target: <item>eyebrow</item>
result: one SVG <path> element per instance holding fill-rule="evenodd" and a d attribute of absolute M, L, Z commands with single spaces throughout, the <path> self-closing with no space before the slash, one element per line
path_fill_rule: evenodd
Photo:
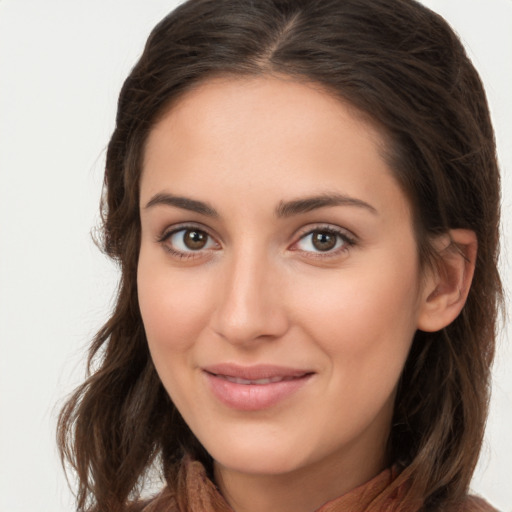
<path fill-rule="evenodd" d="M 329 193 L 280 203 L 276 210 L 277 217 L 288 217 L 309 212 L 318 209 L 325 207 L 340 206 L 353 206 L 365 209 L 377 216 L 378 212 L 372 205 L 362 200 L 341 194 Z"/>
<path fill-rule="evenodd" d="M 275 211 L 277 218 L 285 218 L 309 212 L 320 208 L 336 206 L 353 206 L 365 209 L 374 214 L 378 214 L 377 210 L 367 202 L 345 195 L 328 193 L 284 202 L 281 201 Z M 205 202 L 181 196 L 177 196 L 167 193 L 158 193 L 151 198 L 145 207 L 146 209 L 159 205 L 173 206 L 182 209 L 195 212 L 213 218 L 218 218 L 219 214 L 212 206 Z"/>
<path fill-rule="evenodd" d="M 219 217 L 218 212 L 210 205 L 204 202 L 180 196 L 176 196 L 168 193 L 158 193 L 152 197 L 145 207 L 146 209 L 158 205 L 164 205 L 171 206 L 195 212 L 206 216 L 215 218 Z"/>

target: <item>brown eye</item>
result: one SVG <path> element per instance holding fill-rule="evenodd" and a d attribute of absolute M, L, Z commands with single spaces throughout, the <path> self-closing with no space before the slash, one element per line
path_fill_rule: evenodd
<path fill-rule="evenodd" d="M 334 255 L 347 250 L 356 243 L 346 232 L 334 228 L 327 228 L 319 227 L 303 235 L 293 246 L 293 250 L 299 250 L 305 253 L 309 253 L 319 255 L 324 252 L 326 256 Z"/>
<path fill-rule="evenodd" d="M 168 235 L 166 235 L 161 239 L 161 243 L 169 249 L 176 252 L 186 254 L 186 253 L 199 252 L 203 250 L 218 249 L 219 247 L 215 241 L 207 232 L 193 227 L 189 227 L 176 230 Z"/>
<path fill-rule="evenodd" d="M 312 234 L 312 246 L 319 251 L 328 251 L 332 249 L 336 246 L 338 235 L 334 233 L 326 231 L 314 231 Z"/>
<path fill-rule="evenodd" d="M 208 241 L 208 236 L 205 232 L 197 230 L 185 230 L 183 236 L 183 242 L 186 247 L 191 250 L 198 250 L 203 249 L 206 245 Z"/>

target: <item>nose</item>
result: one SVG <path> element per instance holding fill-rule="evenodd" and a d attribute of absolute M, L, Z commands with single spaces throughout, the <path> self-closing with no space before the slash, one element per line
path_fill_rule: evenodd
<path fill-rule="evenodd" d="M 254 346 L 256 341 L 275 340 L 284 334 L 288 329 L 289 325 L 283 291 L 283 274 L 271 263 L 266 255 L 258 254 L 254 251 L 247 250 L 233 255 L 225 264 L 223 270 L 218 276 L 219 285 L 217 306 L 212 318 L 212 327 L 217 334 L 232 344 Z"/>

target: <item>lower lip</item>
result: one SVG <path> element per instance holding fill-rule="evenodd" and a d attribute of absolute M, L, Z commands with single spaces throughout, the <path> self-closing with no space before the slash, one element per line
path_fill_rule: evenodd
<path fill-rule="evenodd" d="M 256 411 L 273 407 L 292 395 L 304 386 L 311 378 L 313 374 L 307 374 L 302 377 L 295 378 L 267 384 L 239 384 L 231 382 L 223 378 L 207 372 L 204 372 L 211 390 L 216 397 L 224 404 L 231 408 L 246 411 Z"/>

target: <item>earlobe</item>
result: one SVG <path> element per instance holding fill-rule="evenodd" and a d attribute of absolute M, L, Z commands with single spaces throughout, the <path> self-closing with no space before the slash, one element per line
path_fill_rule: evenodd
<path fill-rule="evenodd" d="M 418 320 L 418 329 L 429 332 L 434 332 L 440 330 L 450 324 L 460 313 L 466 301 L 470 288 L 474 272 L 477 253 L 477 239 L 474 231 L 462 229 L 455 229 L 438 238 L 434 243 L 438 251 L 439 261 L 437 266 L 429 271 L 425 279 Z"/>

